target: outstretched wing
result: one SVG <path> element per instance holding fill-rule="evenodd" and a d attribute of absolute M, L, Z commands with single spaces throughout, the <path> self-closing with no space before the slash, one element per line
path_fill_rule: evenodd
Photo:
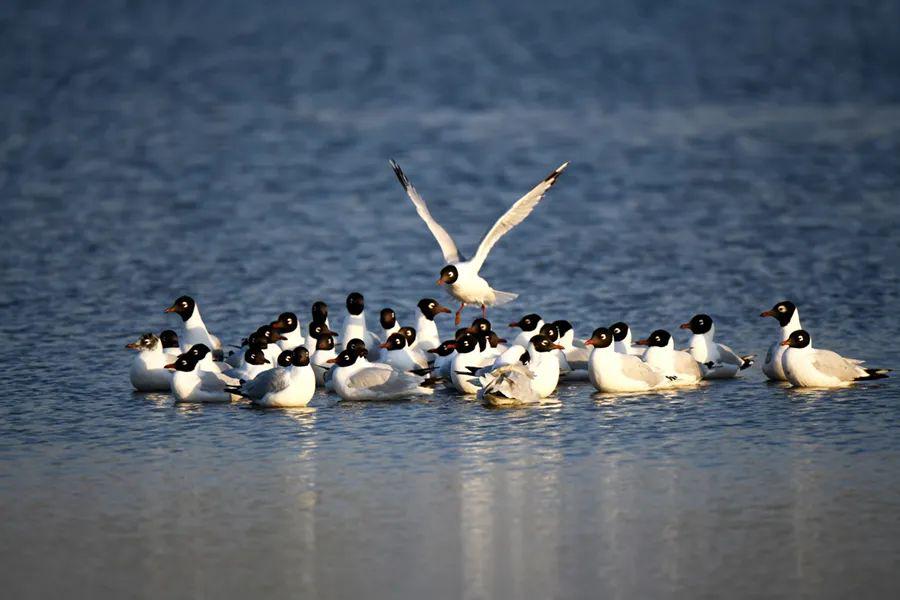
<path fill-rule="evenodd" d="M 475 267 L 476 271 L 480 269 L 492 248 L 501 237 L 520 223 L 530 214 L 546 193 L 555 183 L 561 173 L 567 167 L 568 161 L 555 170 L 529 192 L 518 200 L 513 205 L 491 228 L 484 236 L 473 258 L 470 262 Z"/>
<path fill-rule="evenodd" d="M 399 166 L 393 159 L 389 161 L 398 179 L 414 205 L 418 214 L 425 223 L 439 244 L 446 263 L 454 263 L 464 259 L 460 254 L 454 241 L 447 232 L 431 215 L 426 204 L 417 191 L 412 185 Z"/>

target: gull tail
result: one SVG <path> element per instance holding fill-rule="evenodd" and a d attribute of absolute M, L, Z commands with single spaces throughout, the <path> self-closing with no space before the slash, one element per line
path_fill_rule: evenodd
<path fill-rule="evenodd" d="M 494 290 L 495 300 L 492 306 L 497 306 L 507 304 L 515 300 L 518 296 L 518 294 Z"/>
<path fill-rule="evenodd" d="M 888 374 L 891 370 L 890 369 L 870 368 L 863 368 L 868 375 L 855 378 L 855 381 L 863 381 L 887 378 Z"/>

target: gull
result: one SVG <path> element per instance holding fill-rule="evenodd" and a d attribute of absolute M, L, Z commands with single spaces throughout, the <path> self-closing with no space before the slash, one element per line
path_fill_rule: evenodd
<path fill-rule="evenodd" d="M 790 301 L 783 301 L 778 303 L 771 309 L 761 313 L 760 317 L 774 317 L 781 327 L 780 339 L 770 346 L 762 366 L 763 373 L 772 381 L 787 381 L 782 364 L 782 359 L 787 347 L 783 343 L 795 331 L 802 329 L 798 308 Z"/>
<path fill-rule="evenodd" d="M 880 379 L 888 377 L 889 369 L 863 368 L 857 360 L 843 357 L 833 351 L 813 348 L 810 334 L 802 328 L 791 333 L 789 337 L 780 344 L 786 348 L 783 357 L 783 369 L 788 380 L 794 387 L 841 387 L 860 381 Z"/>
<path fill-rule="evenodd" d="M 205 344 L 213 350 L 221 350 L 221 342 L 217 337 L 209 333 L 200 314 L 199 306 L 192 297 L 185 295 L 175 300 L 172 305 L 164 310 L 165 313 L 177 313 L 183 320 L 184 332 L 181 338 L 185 347 L 190 347 L 196 344 Z"/>
<path fill-rule="evenodd" d="M 637 355 L 615 351 L 615 336 L 611 329 L 601 327 L 594 330 L 592 337 L 584 341 L 585 345 L 593 347 L 589 362 L 589 378 L 594 387 L 601 392 L 641 392 L 669 386 L 675 376 L 667 378 L 662 372 L 645 362 Z"/>
<path fill-rule="evenodd" d="M 480 375 L 478 398 L 487 406 L 502 406 L 537 403 L 554 392 L 559 382 L 559 362 L 553 351 L 562 349 L 561 345 L 554 343 L 548 335 L 538 334 L 530 339 L 527 351 L 522 357 L 522 363 L 502 366 Z"/>
<path fill-rule="evenodd" d="M 673 337 L 666 331 L 661 329 L 653 331 L 648 338 L 640 340 L 636 344 L 648 346 L 643 358 L 644 362 L 663 373 L 669 380 L 672 386 L 679 386 L 692 385 L 701 381 L 702 375 L 699 365 L 687 351 L 675 351 Z"/>
<path fill-rule="evenodd" d="M 689 351 L 692 357 L 700 364 L 704 379 L 720 379 L 733 378 L 741 371 L 750 367 L 753 363 L 754 355 L 741 356 L 725 345 L 714 341 L 715 325 L 711 317 L 706 314 L 696 314 L 689 322 L 681 324 L 680 328 L 690 330 L 693 334 L 689 343 Z"/>
<path fill-rule="evenodd" d="M 135 390 L 140 392 L 163 391 L 169 391 L 171 387 L 172 374 L 166 367 L 173 359 L 165 352 L 161 340 L 152 333 L 144 333 L 137 341 L 127 344 L 126 348 L 139 351 L 132 363 L 129 373 L 130 381 Z"/>
<path fill-rule="evenodd" d="M 441 343 L 439 332 L 434 319 L 439 314 L 452 312 L 450 309 L 443 306 L 436 300 L 431 298 L 423 298 L 416 304 L 419 312 L 416 322 L 415 328 L 418 336 L 416 343 L 416 347 L 421 347 L 427 350 L 435 347 Z"/>
<path fill-rule="evenodd" d="M 335 392 L 345 401 L 380 401 L 405 399 L 418 395 L 431 395 L 434 389 L 422 385 L 426 382 L 422 377 L 403 371 L 382 363 L 365 363 L 361 366 L 354 368 L 358 362 L 366 361 L 362 351 L 344 350 L 333 361 L 335 365 L 332 381 Z"/>
<path fill-rule="evenodd" d="M 486 316 L 486 306 L 503 305 L 516 299 L 517 294 L 494 290 L 487 281 L 478 275 L 490 251 L 501 237 L 520 223 L 530 214 L 569 163 L 562 164 L 529 192 L 514 203 L 510 209 L 494 223 L 482 239 L 472 259 L 465 259 L 448 233 L 431 215 L 426 204 L 395 161 L 391 159 L 390 163 L 398 179 L 416 208 L 417 212 L 438 242 L 446 264 L 440 271 L 439 285 L 447 285 L 449 293 L 461 303 L 455 321 L 458 326 L 461 321 L 461 313 L 467 304 L 481 305 L 482 316 Z"/>

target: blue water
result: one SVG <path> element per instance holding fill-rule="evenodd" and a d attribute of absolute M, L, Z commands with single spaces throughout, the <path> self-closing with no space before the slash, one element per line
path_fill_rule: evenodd
<path fill-rule="evenodd" d="M 433 295 L 440 254 L 386 165 L 396 157 L 466 252 L 492 219 L 560 162 L 572 164 L 534 215 L 495 247 L 483 272 L 498 288 L 522 293 L 517 303 L 490 313 L 499 325 L 532 311 L 573 322 L 579 335 L 622 318 L 640 335 L 679 324 L 700 310 L 714 315 L 721 340 L 744 352 L 764 353 L 778 329 L 757 314 L 781 299 L 794 299 L 816 343 L 879 366 L 898 367 L 900 255 L 900 6 L 895 2 L 624 2 L 574 4 L 457 2 L 431 7 L 410 3 L 6 3 L 0 6 L 0 365 L 0 587 L 5 597 L 360 597 L 375 598 L 724 597 L 897 597 L 900 585 L 900 391 L 895 378 L 846 390 L 801 392 L 766 383 L 756 368 L 737 380 L 664 395 L 615 397 L 575 384 L 561 386 L 556 403 L 535 409 L 492 411 L 448 393 L 402 404 L 345 404 L 321 394 L 309 410 L 259 411 L 240 406 L 174 406 L 168 394 L 132 394 L 124 345 L 140 333 L 178 324 L 161 310 L 183 292 L 196 296 L 211 330 L 231 342 L 286 309 L 307 315 L 310 302 L 325 298 L 337 314 L 348 291 L 361 290 L 373 311 L 390 304 L 407 320 L 420 296 Z"/>

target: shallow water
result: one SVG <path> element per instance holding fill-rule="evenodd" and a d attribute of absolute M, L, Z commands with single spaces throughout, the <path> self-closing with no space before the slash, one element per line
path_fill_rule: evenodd
<path fill-rule="evenodd" d="M 181 292 L 197 296 L 209 328 L 231 342 L 284 309 L 307 313 L 311 301 L 325 298 L 336 313 L 352 288 L 365 292 L 371 312 L 389 304 L 408 317 L 417 298 L 432 294 L 440 255 L 386 165 L 396 157 L 465 250 L 474 247 L 490 220 L 564 159 L 572 165 L 533 216 L 495 248 L 483 272 L 499 288 L 522 293 L 517 304 L 490 313 L 499 325 L 533 310 L 549 318 L 570 318 L 579 334 L 623 318 L 641 335 L 708 311 L 717 321 L 720 338 L 740 351 L 763 353 L 778 329 L 756 315 L 782 298 L 794 299 L 817 343 L 878 366 L 896 367 L 900 278 L 900 50 L 897 3 L 823 6 L 813 2 L 616 4 L 559 8 L 458 4 L 427 12 L 413 5 L 238 6 L 107 4 L 83 7 L 7 3 L 0 12 L 0 182 L 5 224 L 0 244 L 0 383 L 0 582 L 7 596 L 243 597 L 255 593 L 317 597 L 827 597 L 893 597 L 900 587 L 900 391 L 895 378 L 847 390 L 801 392 L 766 383 L 756 368 L 740 379 L 667 394 L 608 397 L 577 383 L 560 387 L 557 403 L 529 410 L 489 410 L 448 393 L 408 403 L 344 404 L 322 394 L 309 410 L 261 411 L 239 406 L 174 406 L 169 395 L 131 393 L 125 344 L 141 332 L 177 324 L 161 311 Z"/>

